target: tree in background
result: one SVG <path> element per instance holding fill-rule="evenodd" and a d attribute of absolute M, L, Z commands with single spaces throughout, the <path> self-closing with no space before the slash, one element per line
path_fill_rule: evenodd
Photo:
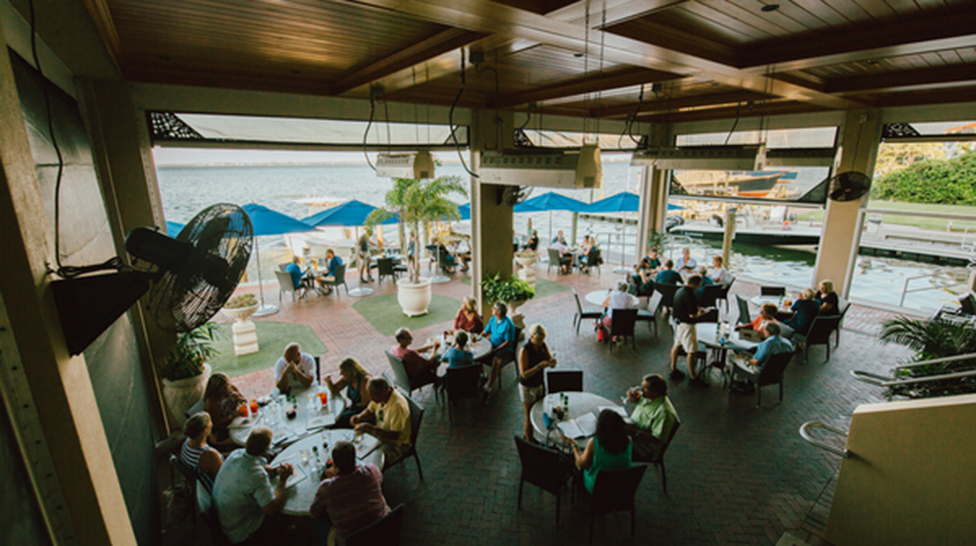
<path fill-rule="evenodd" d="M 898 156 L 891 157 L 890 162 L 897 163 L 899 156 L 903 162 L 911 160 L 909 166 L 896 170 L 892 170 L 876 178 L 872 186 L 872 198 L 917 203 L 968 205 L 976 205 L 976 152 L 968 151 L 951 159 L 926 159 L 916 162 L 910 150 Z"/>

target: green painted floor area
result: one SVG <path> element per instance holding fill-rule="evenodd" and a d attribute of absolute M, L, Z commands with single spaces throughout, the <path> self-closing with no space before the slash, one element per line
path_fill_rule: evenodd
<path fill-rule="evenodd" d="M 398 328 L 405 327 L 415 330 L 443 322 L 453 321 L 461 305 L 461 301 L 445 296 L 433 294 L 428 314 L 417 317 L 407 317 L 402 312 L 395 293 L 363 298 L 353 304 L 353 309 L 360 313 L 377 331 L 386 336 L 392 336 Z"/>
<path fill-rule="evenodd" d="M 542 298 L 565 291 L 570 290 L 570 287 L 562 284 L 544 279 L 536 279 L 536 294 L 535 298 Z M 469 285 L 471 284 L 471 277 L 462 277 L 462 282 Z"/>
<path fill-rule="evenodd" d="M 260 350 L 258 352 L 235 357 L 231 329 L 232 323 L 222 323 L 218 327 L 222 335 L 213 344 L 219 355 L 208 361 L 215 371 L 221 372 L 233 377 L 266 368 L 272 368 L 289 343 L 296 342 L 301 345 L 302 351 L 313 356 L 324 354 L 327 350 L 325 346 L 319 339 L 311 327 L 301 324 L 266 321 L 255 321 Z"/>

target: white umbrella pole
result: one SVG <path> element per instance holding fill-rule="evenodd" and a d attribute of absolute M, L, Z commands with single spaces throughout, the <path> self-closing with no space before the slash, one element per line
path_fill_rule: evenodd
<path fill-rule="evenodd" d="M 266 305 L 264 300 L 262 276 L 261 272 L 260 255 L 258 238 L 255 236 L 255 254 L 258 273 L 259 284 L 260 304 L 259 308 L 254 314 L 254 316 L 265 316 L 274 314 L 278 312 L 278 308 L 273 305 Z"/>

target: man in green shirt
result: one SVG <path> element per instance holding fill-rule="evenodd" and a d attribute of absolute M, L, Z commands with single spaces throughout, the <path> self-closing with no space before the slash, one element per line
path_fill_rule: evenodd
<path fill-rule="evenodd" d="M 628 425 L 628 432 L 633 442 L 633 460 L 638 461 L 651 461 L 658 457 L 678 420 L 677 414 L 667 395 L 667 383 L 661 375 L 649 374 L 643 378 L 640 388 L 634 387 L 627 391 L 628 400 L 637 404 L 631 415 L 632 425 Z"/>

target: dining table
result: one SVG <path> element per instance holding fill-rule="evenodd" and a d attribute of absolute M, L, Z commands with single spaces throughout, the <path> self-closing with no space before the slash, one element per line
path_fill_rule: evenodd
<path fill-rule="evenodd" d="M 601 411 L 608 408 L 618 412 L 627 419 L 626 410 L 618 403 L 598 395 L 584 392 L 566 391 L 548 394 L 534 404 L 530 412 L 530 420 L 537 438 L 541 441 L 558 441 L 558 435 L 555 430 L 565 428 L 559 423 L 572 423 L 578 425 L 585 432 L 590 432 L 588 427 L 592 426 L 593 433 L 588 434 L 575 438 L 578 446 L 583 448 L 588 440 L 595 432 L 595 421 Z M 553 408 L 562 405 L 561 399 L 564 395 L 568 401 L 563 419 L 556 420 L 554 415 Z M 548 416 L 553 426 L 551 430 L 546 425 L 544 414 Z M 551 431 L 553 436 L 549 437 Z"/>
<path fill-rule="evenodd" d="M 612 293 L 612 288 L 607 288 L 588 292 L 584 297 L 586 301 L 598 307 L 604 308 L 604 303 L 607 298 Z"/>
<path fill-rule="evenodd" d="M 722 363 L 723 378 L 728 384 L 728 377 L 732 369 L 727 363 L 727 351 L 754 353 L 760 342 L 742 339 L 740 332 L 729 323 L 702 322 L 697 324 L 697 337 L 699 344 L 704 346 L 712 352 L 712 357 L 706 360 L 712 364 L 717 363 Z"/>
<path fill-rule="evenodd" d="M 292 403 L 285 395 L 279 394 L 268 395 L 265 399 L 269 401 L 253 415 L 236 417 L 228 426 L 229 435 L 237 445 L 244 446 L 248 437 L 253 429 L 258 426 L 268 426 L 273 432 L 272 448 L 280 448 L 324 428 L 333 426 L 347 406 L 343 396 L 332 394 L 326 386 L 314 385 L 307 388 L 292 390 Z M 324 405 L 321 401 L 319 393 L 327 394 L 328 398 Z M 291 409 L 295 409 L 295 416 L 289 419 L 288 414 Z"/>
<path fill-rule="evenodd" d="M 289 478 L 282 513 L 291 516 L 308 516 L 324 471 L 328 462 L 331 458 L 331 451 L 339 441 L 351 441 L 357 448 L 357 462 L 371 464 L 382 470 L 385 462 L 383 453 L 374 438 L 368 435 L 358 434 L 351 429 L 337 429 L 335 430 L 324 430 L 308 435 L 292 444 L 282 451 L 272 460 L 272 464 L 290 463 L 294 469 L 294 475 Z M 276 477 L 272 483 L 278 483 Z"/>
<path fill-rule="evenodd" d="M 472 352 L 474 360 L 478 360 L 491 352 L 492 347 L 489 339 L 481 334 L 474 334 L 468 333 L 468 341 L 465 348 Z M 442 357 L 449 347 L 453 346 L 455 330 L 446 331 L 438 336 L 433 336 L 428 339 L 428 343 L 432 343 L 437 340 L 440 344 L 437 349 L 437 358 Z"/>

